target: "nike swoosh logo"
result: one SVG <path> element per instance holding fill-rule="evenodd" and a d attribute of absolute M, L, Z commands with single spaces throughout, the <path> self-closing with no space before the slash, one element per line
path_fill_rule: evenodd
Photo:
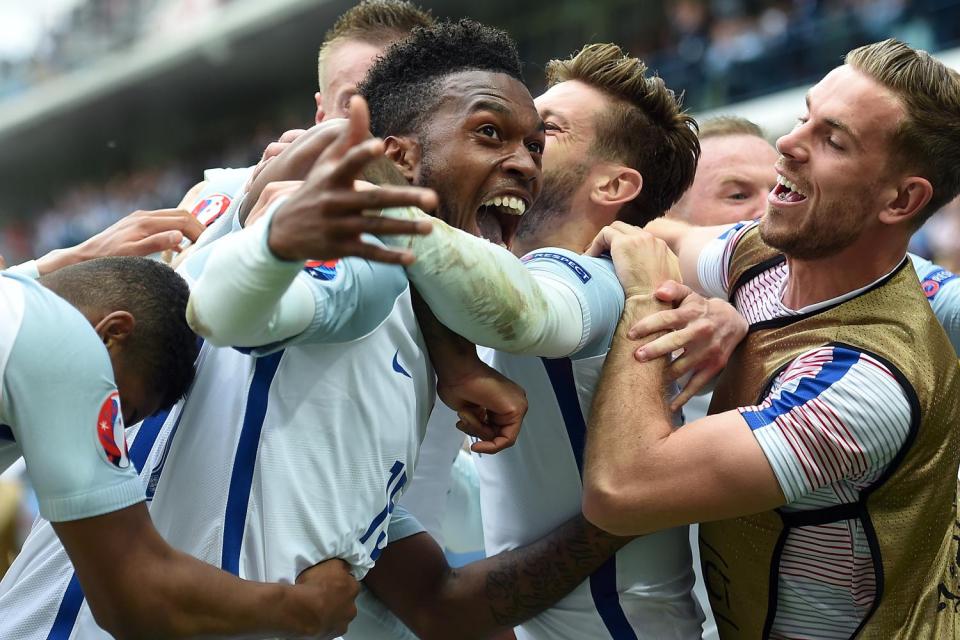
<path fill-rule="evenodd" d="M 392 364 L 393 370 L 407 377 L 413 379 L 409 372 L 406 371 L 400 363 L 398 358 L 399 352 L 399 348 L 393 358 Z"/>

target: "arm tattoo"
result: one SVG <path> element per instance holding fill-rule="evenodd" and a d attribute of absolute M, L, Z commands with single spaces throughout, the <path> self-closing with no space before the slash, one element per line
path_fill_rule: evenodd
<path fill-rule="evenodd" d="M 486 575 L 485 592 L 492 617 L 498 625 L 513 626 L 536 615 L 556 603 L 603 565 L 612 555 L 632 539 L 614 536 L 597 528 L 578 515 L 547 536 L 527 546 L 500 554 L 490 559 L 494 563 Z"/>

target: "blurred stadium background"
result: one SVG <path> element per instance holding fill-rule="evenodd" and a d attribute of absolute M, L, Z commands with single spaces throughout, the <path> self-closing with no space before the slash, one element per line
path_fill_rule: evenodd
<path fill-rule="evenodd" d="M 244 166 L 257 160 L 264 145 L 286 129 L 311 124 L 316 86 L 315 53 L 325 31 L 351 2 L 328 0 L 0 0 L 0 251 L 9 264 L 81 241 L 132 210 L 174 206 L 187 188 L 199 180 L 205 166 Z M 508 29 L 518 40 L 532 92 L 541 89 L 543 63 L 590 41 L 616 41 L 647 60 L 674 89 L 684 91 L 686 106 L 698 113 L 737 112 L 760 121 L 773 137 L 789 126 L 801 107 L 802 88 L 839 62 L 844 51 L 863 43 L 892 35 L 953 60 L 960 45 L 960 0 L 682 0 L 504 1 L 429 0 L 422 3 L 439 16 L 467 16 Z M 960 225 L 956 213 L 940 216 L 918 240 L 918 249 L 956 265 L 957 241 Z"/>

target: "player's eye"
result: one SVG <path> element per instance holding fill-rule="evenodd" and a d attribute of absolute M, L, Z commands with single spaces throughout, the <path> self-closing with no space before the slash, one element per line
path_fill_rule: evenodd
<path fill-rule="evenodd" d="M 494 125 L 490 124 L 486 124 L 478 128 L 477 131 L 480 134 L 491 138 L 496 140 L 500 140 L 500 135 L 498 129 Z"/>
<path fill-rule="evenodd" d="M 536 142 L 531 142 L 527 144 L 527 148 L 531 153 L 536 154 L 542 154 L 544 149 L 544 144 L 538 141 L 534 141 Z"/>

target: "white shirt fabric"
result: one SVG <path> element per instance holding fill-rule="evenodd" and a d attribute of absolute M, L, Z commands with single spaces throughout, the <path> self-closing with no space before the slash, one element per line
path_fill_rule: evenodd
<path fill-rule="evenodd" d="M 162 421 L 161 436 L 145 447 L 143 473 L 151 514 L 158 530 L 173 546 L 242 577 L 262 581 L 292 582 L 305 568 L 330 557 L 342 557 L 361 579 L 387 543 L 390 513 L 412 474 L 418 446 L 435 396 L 434 377 L 411 306 L 409 288 L 400 268 L 347 258 L 334 264 L 308 266 L 298 275 L 314 288 L 318 307 L 326 310 L 303 334 L 265 348 L 255 357 L 228 347 L 202 346 L 196 381 L 185 399 Z M 11 571 L 0 585 L 0 610 L 16 612 L 13 616 L 0 616 L 0 637 L 34 638 L 105 637 L 88 615 L 75 586 L 71 592 L 70 564 L 39 535 L 42 525 L 32 533 Z M 204 252 L 188 259 L 182 268 L 195 278 L 204 263 Z M 351 317 L 358 309 L 387 308 L 379 320 Z M 353 337 L 345 327 L 373 324 L 373 330 Z M 361 304 L 366 297 L 377 301 L 376 305 Z M 327 342 L 334 334 L 340 342 Z"/>
<path fill-rule="evenodd" d="M 58 522 L 97 516 L 121 509 L 144 500 L 128 458 L 120 403 L 107 350 L 85 317 L 69 303 L 29 278 L 0 272 L 0 415 L 0 472 L 23 456 L 44 517 Z"/>
<path fill-rule="evenodd" d="M 586 422 L 596 383 L 623 306 L 623 293 L 609 260 L 584 256 L 561 249 L 542 249 L 523 257 L 531 277 L 539 281 L 546 279 L 569 289 L 580 302 L 584 335 L 577 350 L 567 357 L 550 359 L 491 351 L 490 364 L 526 389 L 529 408 L 516 446 L 492 456 L 476 456 L 481 480 L 481 498 L 486 551 L 488 555 L 530 544 L 580 512 L 582 492 L 581 471 Z M 690 592 L 694 582 L 687 527 L 678 527 L 639 538 L 626 546 L 563 600 L 515 629 L 518 640 L 603 638 L 626 639 L 644 638 L 681 639 L 699 638 L 703 618 Z"/>

